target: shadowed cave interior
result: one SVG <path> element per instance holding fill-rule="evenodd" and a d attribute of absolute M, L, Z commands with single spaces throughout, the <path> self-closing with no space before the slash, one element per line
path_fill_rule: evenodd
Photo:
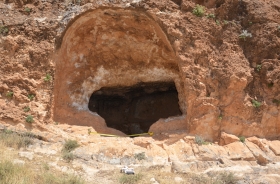
<path fill-rule="evenodd" d="M 174 82 L 158 82 L 154 83 L 140 83 L 134 86 L 126 87 L 119 86 L 113 87 L 104 87 L 99 90 L 94 92 L 91 96 L 89 102 L 89 110 L 96 113 L 105 119 L 107 126 L 121 131 L 127 134 L 136 134 L 145 132 L 149 132 L 148 131 L 151 125 L 161 118 L 167 118 L 171 116 L 178 116 L 182 114 L 178 103 L 178 93 L 175 86 Z"/>

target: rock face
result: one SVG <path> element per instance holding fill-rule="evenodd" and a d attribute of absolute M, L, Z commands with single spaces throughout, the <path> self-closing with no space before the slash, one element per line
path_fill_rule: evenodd
<path fill-rule="evenodd" d="M 104 119 L 95 113 L 90 112 L 88 108 L 90 95 L 105 87 L 130 87 L 141 83 L 174 82 L 178 93 L 178 105 L 183 116 L 157 120 L 148 130 L 159 134 L 170 131 L 185 131 L 193 135 L 200 135 L 208 140 L 219 140 L 222 132 L 244 137 L 253 136 L 277 139 L 280 134 L 280 116 L 279 111 L 280 95 L 279 69 L 280 31 L 279 2 L 271 0 L 215 1 L 175 1 L 159 0 L 136 1 L 129 0 L 109 2 L 83 1 L 78 5 L 71 5 L 64 2 L 32 1 L 8 1 L 0 3 L 2 23 L 0 29 L 0 53 L 2 60 L 0 68 L 0 122 L 27 128 L 40 128 L 42 123 L 62 122 L 62 123 L 92 126 L 98 132 L 124 135 L 121 131 L 112 128 L 108 128 Z M 205 6 L 204 16 L 200 17 L 191 13 L 197 4 Z M 31 115 L 34 121 L 32 125 L 26 122 L 27 115 Z M 223 143 L 228 145 L 237 144 L 231 140 Z M 279 143 L 269 143 L 272 149 Z M 25 12 L 25 6 L 31 9 Z"/>

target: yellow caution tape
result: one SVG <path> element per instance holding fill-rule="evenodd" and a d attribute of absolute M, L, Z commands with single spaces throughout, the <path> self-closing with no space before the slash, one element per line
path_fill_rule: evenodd
<path fill-rule="evenodd" d="M 110 137 L 133 137 L 145 135 L 153 136 L 153 132 L 143 133 L 139 134 L 135 134 L 123 136 L 116 135 L 110 134 L 104 134 L 95 132 L 91 132 L 90 128 L 88 131 L 89 136 L 91 134 L 97 134 L 101 136 Z"/>

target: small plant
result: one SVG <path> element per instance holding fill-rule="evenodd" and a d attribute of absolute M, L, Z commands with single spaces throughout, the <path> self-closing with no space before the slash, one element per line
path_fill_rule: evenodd
<path fill-rule="evenodd" d="M 62 157 L 66 162 L 70 162 L 70 161 L 74 160 L 75 156 L 73 153 L 64 151 L 62 153 Z"/>
<path fill-rule="evenodd" d="M 277 27 L 278 31 L 280 31 L 280 25 Z"/>
<path fill-rule="evenodd" d="M 89 136 L 92 132 L 90 128 L 88 130 L 88 134 Z"/>
<path fill-rule="evenodd" d="M 252 36 L 253 35 L 246 30 L 242 30 L 242 32 L 239 36 L 239 38 L 244 40 L 245 42 L 246 40 L 246 38 L 250 37 L 251 39 Z"/>
<path fill-rule="evenodd" d="M 258 108 L 262 105 L 262 103 L 258 101 L 253 99 L 252 102 L 253 107 Z"/>
<path fill-rule="evenodd" d="M 244 143 L 246 138 L 244 136 L 240 136 L 239 138 L 240 142 Z"/>
<path fill-rule="evenodd" d="M 4 26 L 0 26 L 0 34 L 2 35 L 6 35 L 9 31 L 8 27 Z"/>
<path fill-rule="evenodd" d="M 207 145 L 210 143 L 206 141 L 200 136 L 196 135 L 195 138 L 195 143 L 197 143 L 199 145 Z"/>
<path fill-rule="evenodd" d="M 76 140 L 66 140 L 65 144 L 64 142 L 63 150 L 66 151 L 70 152 L 74 150 L 75 148 L 79 147 L 79 145 Z"/>
<path fill-rule="evenodd" d="M 249 25 L 252 25 L 254 23 L 250 22 L 249 21 Z"/>
<path fill-rule="evenodd" d="M 219 181 L 219 183 L 228 184 L 233 184 L 237 183 L 238 179 L 234 174 L 235 173 L 229 172 L 225 172 L 218 174 L 216 181 Z"/>
<path fill-rule="evenodd" d="M 31 11 L 31 8 L 25 7 L 24 11 L 28 13 L 32 12 Z"/>
<path fill-rule="evenodd" d="M 222 114 L 221 113 L 218 117 L 219 120 L 222 120 L 223 118 Z"/>
<path fill-rule="evenodd" d="M 7 97 L 12 98 L 14 94 L 12 91 L 8 91 L 6 94 Z"/>
<path fill-rule="evenodd" d="M 221 25 L 220 24 L 219 20 L 217 20 L 215 21 L 217 25 Z"/>
<path fill-rule="evenodd" d="M 45 78 L 44 79 L 45 82 L 48 82 L 52 80 L 52 76 L 50 74 L 46 74 Z"/>
<path fill-rule="evenodd" d="M 255 69 L 256 69 L 257 72 L 260 72 L 262 68 L 262 65 L 257 65 Z"/>
<path fill-rule="evenodd" d="M 69 162 L 73 160 L 75 157 L 76 156 L 72 153 L 70 152 L 72 151 L 76 148 L 80 146 L 79 145 L 76 140 L 66 140 L 66 141 L 63 146 L 62 153 L 62 157 L 65 161 Z"/>
<path fill-rule="evenodd" d="M 202 17 L 204 14 L 204 7 L 199 5 L 196 5 L 192 12 L 193 14 L 199 17 Z"/>
<path fill-rule="evenodd" d="M 225 21 L 224 19 L 223 24 L 227 25 L 229 23 L 226 19 Z"/>
<path fill-rule="evenodd" d="M 25 120 L 26 120 L 27 123 L 31 123 L 34 122 L 33 117 L 32 115 L 28 115 Z"/>
<path fill-rule="evenodd" d="M 29 106 L 25 106 L 24 108 L 24 112 L 29 112 L 30 111 L 30 107 Z"/>
<path fill-rule="evenodd" d="M 206 17 L 209 18 L 215 19 L 215 15 L 213 14 L 207 14 Z"/>
<path fill-rule="evenodd" d="M 28 94 L 28 98 L 30 99 L 31 102 L 35 97 L 35 95 L 31 94 Z"/>
<path fill-rule="evenodd" d="M 145 157 L 145 153 L 143 152 L 135 154 L 134 153 L 134 158 L 140 161 L 141 160 L 143 160 L 147 157 Z"/>
<path fill-rule="evenodd" d="M 143 176 L 142 174 L 131 175 L 127 175 L 126 174 L 122 175 L 119 179 L 119 182 L 122 184 L 134 184 L 139 183 L 140 179 L 141 180 Z"/>

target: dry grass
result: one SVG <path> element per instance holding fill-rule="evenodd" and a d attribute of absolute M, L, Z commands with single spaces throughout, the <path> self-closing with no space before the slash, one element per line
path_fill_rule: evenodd
<path fill-rule="evenodd" d="M 18 134 L 12 131 L 8 130 L 4 130 L 4 131 L 0 133 L 0 143 L 8 147 L 12 147 L 18 149 L 23 147 L 27 147 L 29 145 L 33 143 L 33 139 L 32 134 L 28 133 L 24 134 Z"/>
<path fill-rule="evenodd" d="M 33 143 L 33 135 L 29 133 L 20 134 L 10 131 L 6 130 L 0 133 L 0 183 L 3 184 L 85 184 L 85 181 L 79 177 L 72 174 L 66 174 L 56 170 L 56 169 L 51 167 L 46 163 L 50 160 L 43 160 L 47 158 L 43 158 L 40 160 L 34 160 L 30 161 L 26 160 L 24 164 L 20 164 L 13 161 L 18 158 L 18 148 L 26 147 Z"/>

